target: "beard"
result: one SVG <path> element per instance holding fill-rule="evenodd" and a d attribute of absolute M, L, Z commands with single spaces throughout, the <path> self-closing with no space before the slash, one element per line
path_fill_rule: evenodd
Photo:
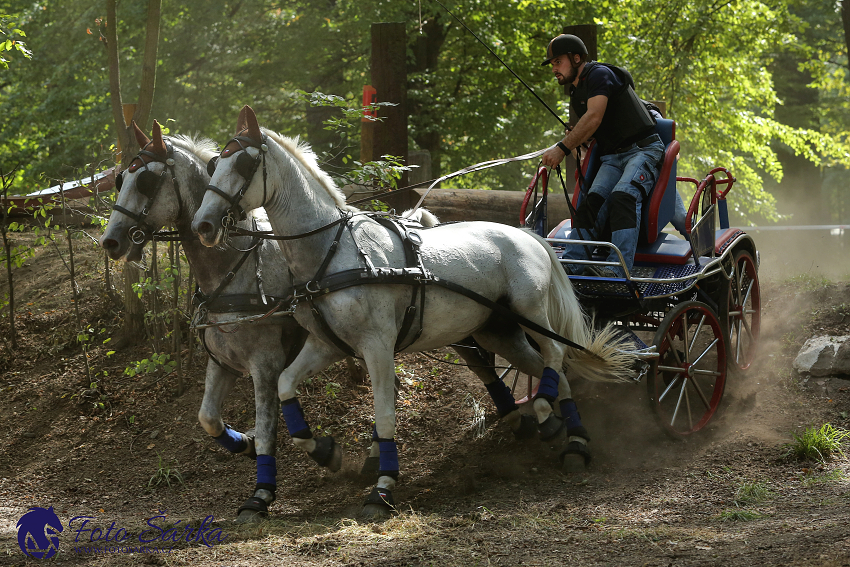
<path fill-rule="evenodd" d="M 578 65 L 575 65 L 571 59 L 570 64 L 570 69 L 566 75 L 562 75 L 558 77 L 558 83 L 561 85 L 565 85 L 573 83 L 576 78 L 578 74 Z"/>

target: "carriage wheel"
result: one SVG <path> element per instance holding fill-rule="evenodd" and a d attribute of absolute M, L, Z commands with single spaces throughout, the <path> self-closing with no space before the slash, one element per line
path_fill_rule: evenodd
<path fill-rule="evenodd" d="M 760 292 L 757 269 L 751 254 L 743 249 L 735 253 L 731 280 L 729 283 L 726 301 L 720 301 L 720 314 L 721 324 L 728 339 L 730 364 L 733 368 L 743 372 L 751 368 L 760 334 Z"/>
<path fill-rule="evenodd" d="M 665 317 L 656 333 L 654 340 L 659 356 L 657 367 L 648 377 L 647 386 L 650 402 L 657 417 L 668 432 L 676 436 L 686 436 L 703 428 L 716 412 L 724 391 L 726 375 L 726 356 L 727 344 L 719 320 L 710 307 L 701 302 L 692 301 L 676 305 Z"/>

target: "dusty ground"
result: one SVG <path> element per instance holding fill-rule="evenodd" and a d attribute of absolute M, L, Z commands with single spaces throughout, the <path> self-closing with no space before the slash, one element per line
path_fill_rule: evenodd
<path fill-rule="evenodd" d="M 301 400 L 310 423 L 344 442 L 346 464 L 339 474 L 322 472 L 281 433 L 278 456 L 278 496 L 268 523 L 244 528 L 231 524 L 237 507 L 250 493 L 255 477 L 254 461 L 229 455 L 204 434 L 196 419 L 203 388 L 203 356 L 196 356 L 187 379 L 188 391 L 178 398 L 174 376 L 122 374 L 125 367 L 149 355 L 146 345 L 115 351 L 101 341 L 117 333 L 118 314 L 103 293 L 103 259 L 81 239 L 77 244 L 82 316 L 93 337 L 89 361 L 94 377 L 87 379 L 79 347 L 67 273 L 53 247 L 15 271 L 21 348 L 12 354 L 6 344 L 0 352 L 0 565 L 37 564 L 18 548 L 16 523 L 30 506 L 52 507 L 65 527 L 54 561 L 60 564 L 245 565 L 754 565 L 850 565 L 850 461 L 839 457 L 823 465 L 783 457 L 792 433 L 823 422 L 850 428 L 850 382 L 839 377 L 807 380 L 792 373 L 791 360 L 806 338 L 818 333 L 850 334 L 850 286 L 810 276 L 763 284 L 763 338 L 760 358 L 749 375 L 730 379 L 721 413 L 703 434 L 684 442 L 665 438 L 648 411 L 643 385 L 594 386 L 577 381 L 574 391 L 593 442 L 594 461 L 586 473 L 566 475 L 559 472 L 555 449 L 536 441 L 519 444 L 496 418 L 485 391 L 468 371 L 419 355 L 400 356 L 403 384 L 399 409 L 400 456 L 403 472 L 395 495 L 402 515 L 378 525 L 357 521 L 356 514 L 370 485 L 357 472 L 364 457 L 370 425 L 371 397 L 368 386 L 349 378 L 343 366 L 331 368 L 303 389 Z M 75 549 L 77 534 L 67 524 L 75 516 L 91 516 L 89 527 L 123 529 L 135 539 L 152 523 L 164 529 L 213 516 L 222 542 L 178 544 L 168 553 L 82 553 Z M 246 378 L 226 402 L 225 421 L 245 430 L 253 423 L 252 385 Z M 154 474 L 171 470 L 172 486 L 148 487 Z M 487 419 L 483 429 L 474 424 L 478 402 Z M 447 351 L 428 353 L 442 359 Z"/>

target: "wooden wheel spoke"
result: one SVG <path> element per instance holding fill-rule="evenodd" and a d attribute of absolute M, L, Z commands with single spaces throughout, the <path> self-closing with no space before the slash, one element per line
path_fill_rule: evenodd
<path fill-rule="evenodd" d="M 683 362 L 679 356 L 677 349 L 675 348 L 673 340 L 670 334 L 669 329 L 665 335 L 667 340 L 672 354 L 678 364 L 683 364 Z"/>
<path fill-rule="evenodd" d="M 691 380 L 692 383 L 699 397 L 707 410 L 711 408 L 709 401 L 702 391 L 699 385 L 697 380 Z"/>
<path fill-rule="evenodd" d="M 717 344 L 720 339 L 719 338 L 715 338 L 698 357 L 692 364 L 694 365 L 698 364 L 707 353 Z"/>
<path fill-rule="evenodd" d="M 688 351 L 693 350 L 694 346 L 704 323 L 706 317 L 707 316 L 703 315 L 700 320 L 699 324 L 694 332 L 692 340 L 688 349 Z M 696 361 L 693 362 L 696 363 Z"/>
<path fill-rule="evenodd" d="M 677 376 L 674 380 L 673 379 L 664 391 L 659 397 L 658 399 L 659 403 L 662 401 L 679 380 L 680 380 L 681 376 Z M 681 374 L 681 368 L 680 370 L 679 368 L 680 372 Z"/>
<path fill-rule="evenodd" d="M 703 369 L 694 369 L 694 374 L 697 375 L 711 376 L 718 377 L 722 376 L 722 373 L 718 371 Z"/>
<path fill-rule="evenodd" d="M 670 423 L 671 427 L 674 426 L 676 418 L 681 407 L 684 395 L 685 395 L 687 383 L 687 380 L 683 380 L 682 386 L 680 390 L 679 395 L 672 418 Z"/>

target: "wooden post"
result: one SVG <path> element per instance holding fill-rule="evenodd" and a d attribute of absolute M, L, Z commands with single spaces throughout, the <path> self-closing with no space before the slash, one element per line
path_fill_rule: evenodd
<path fill-rule="evenodd" d="M 408 157 L 407 86 L 406 52 L 407 44 L 406 25 L 403 21 L 390 23 L 372 23 L 371 28 L 371 84 L 376 90 L 377 102 L 391 102 L 397 106 L 381 106 L 377 115 L 384 119 L 379 122 L 362 122 L 361 141 L 361 162 L 379 160 L 384 155 L 400 156 L 406 165 Z M 399 211 L 414 206 L 416 202 L 410 191 L 389 196 L 384 200 Z M 406 171 L 398 183 L 401 187 L 408 185 L 408 176 Z"/>

